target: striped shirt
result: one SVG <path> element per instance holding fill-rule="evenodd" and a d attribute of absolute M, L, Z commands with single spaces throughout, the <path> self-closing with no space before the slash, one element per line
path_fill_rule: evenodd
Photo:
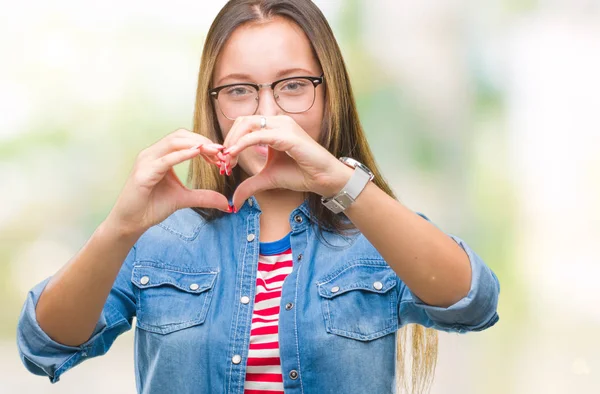
<path fill-rule="evenodd" d="M 280 240 L 266 243 L 261 242 L 260 247 L 256 285 L 255 301 L 252 318 L 250 341 L 244 390 L 244 394 L 284 394 L 282 371 L 281 367 L 278 334 L 278 327 L 282 285 L 285 278 L 293 270 L 290 238 L 289 234 Z"/>

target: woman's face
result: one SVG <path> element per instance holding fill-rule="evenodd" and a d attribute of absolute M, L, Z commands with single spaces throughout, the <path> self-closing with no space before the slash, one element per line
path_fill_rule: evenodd
<path fill-rule="evenodd" d="M 250 82 L 259 84 L 268 83 L 287 77 L 302 76 L 320 76 L 322 71 L 318 62 L 313 55 L 312 48 L 308 39 L 300 27 L 286 18 L 276 17 L 264 23 L 253 23 L 237 28 L 225 44 L 217 60 L 212 83 L 213 88 L 228 84 Z M 287 114 L 291 117 L 314 139 L 318 141 L 324 112 L 324 86 L 318 85 L 315 92 L 315 100 L 313 105 L 308 111 L 297 114 L 288 114 L 276 104 L 271 87 L 264 87 L 259 90 L 259 104 L 255 115 L 271 116 Z M 266 161 L 266 149 L 251 147 L 241 153 L 238 162 L 242 170 L 250 177 L 262 169 Z M 234 122 L 223 115 L 219 109 L 215 107 L 218 120 L 223 137 L 226 137 Z"/>

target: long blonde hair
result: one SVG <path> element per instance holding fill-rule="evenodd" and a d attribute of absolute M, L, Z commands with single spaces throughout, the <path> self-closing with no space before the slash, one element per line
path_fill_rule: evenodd
<path fill-rule="evenodd" d="M 215 142 L 223 143 L 213 103 L 208 93 L 218 55 L 233 31 L 242 24 L 263 22 L 277 16 L 287 18 L 302 28 L 312 45 L 314 55 L 322 67 L 325 83 L 325 108 L 319 143 L 336 157 L 349 156 L 363 163 L 373 171 L 375 184 L 392 197 L 396 197 L 378 169 L 360 123 L 344 60 L 330 26 L 321 11 L 309 0 L 230 0 L 221 10 L 211 25 L 205 41 L 199 72 L 193 130 Z M 433 378 L 437 357 L 437 331 L 414 324 L 402 326 L 397 336 L 397 381 L 400 390 L 413 393 L 420 393 L 429 388 Z M 188 181 L 191 188 L 215 190 L 230 198 L 241 179 L 239 168 L 234 168 L 233 177 L 221 177 L 215 167 L 197 158 L 190 162 Z M 309 206 L 312 219 L 319 225 L 318 229 L 327 228 L 340 233 L 353 227 L 343 215 L 334 215 L 321 204 L 319 195 L 308 193 Z M 219 210 L 193 208 L 205 218 L 211 220 L 223 215 Z M 407 368 L 411 374 L 411 380 L 405 378 Z"/>

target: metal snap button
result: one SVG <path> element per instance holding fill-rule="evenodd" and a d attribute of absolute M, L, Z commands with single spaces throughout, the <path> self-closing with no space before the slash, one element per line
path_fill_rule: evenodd
<path fill-rule="evenodd" d="M 194 283 L 189 286 L 190 289 L 196 291 L 194 290 L 198 290 L 199 286 L 198 284 Z"/>
<path fill-rule="evenodd" d="M 383 284 L 379 281 L 377 281 L 373 283 L 373 287 L 377 290 L 381 290 L 383 288 Z"/>
<path fill-rule="evenodd" d="M 239 355 L 234 355 L 232 358 L 232 362 L 235 364 L 240 364 L 240 363 L 242 359 L 243 358 Z"/>
<path fill-rule="evenodd" d="M 140 283 L 143 285 L 145 285 L 149 282 L 150 278 L 148 276 L 144 276 L 140 279 Z"/>
<path fill-rule="evenodd" d="M 335 286 L 331 288 L 331 292 L 334 293 L 338 292 L 340 290 L 339 286 Z"/>
<path fill-rule="evenodd" d="M 291 370 L 289 373 L 289 377 L 294 380 L 296 380 L 298 377 L 298 372 L 295 370 Z"/>
<path fill-rule="evenodd" d="M 294 219 L 296 223 L 302 223 L 303 221 L 303 219 L 301 215 L 295 215 Z"/>
<path fill-rule="evenodd" d="M 253 202 L 251 198 L 250 198 L 247 200 L 250 207 L 254 206 L 253 205 Z"/>
<path fill-rule="evenodd" d="M 253 234 L 248 234 L 247 239 L 248 242 L 252 242 L 255 238 L 255 235 Z"/>
<path fill-rule="evenodd" d="M 242 296 L 240 300 L 242 304 L 248 304 L 250 301 L 249 297 L 247 296 Z"/>
<path fill-rule="evenodd" d="M 289 302 L 285 305 L 285 309 L 287 310 L 291 310 L 293 307 L 293 303 Z"/>
<path fill-rule="evenodd" d="M 304 254 L 300 253 L 297 258 L 298 261 L 301 261 L 303 257 L 303 255 Z"/>

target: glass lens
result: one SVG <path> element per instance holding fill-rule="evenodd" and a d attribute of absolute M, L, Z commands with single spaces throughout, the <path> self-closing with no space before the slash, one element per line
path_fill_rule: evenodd
<path fill-rule="evenodd" d="M 245 116 L 254 114 L 258 105 L 258 92 L 254 87 L 247 85 L 233 85 L 220 90 L 218 94 L 218 103 L 224 115 L 229 118 L 234 119 L 240 116 Z"/>
<path fill-rule="evenodd" d="M 315 87 L 310 79 L 302 78 L 297 78 L 279 82 L 275 87 L 274 93 L 276 101 L 284 111 L 292 113 L 298 113 L 306 111 L 313 105 L 315 94 Z"/>

